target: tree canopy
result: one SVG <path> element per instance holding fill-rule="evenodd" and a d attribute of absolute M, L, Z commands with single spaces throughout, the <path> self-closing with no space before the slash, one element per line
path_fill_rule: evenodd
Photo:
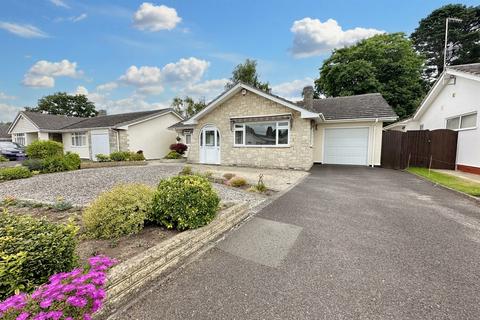
<path fill-rule="evenodd" d="M 194 99 L 188 96 L 187 96 L 182 99 L 183 98 L 176 97 L 172 100 L 171 107 L 178 113 L 182 115 L 187 118 L 191 117 L 192 116 L 200 111 L 206 107 L 206 104 L 204 99 L 200 99 L 199 101 L 194 101 Z"/>
<path fill-rule="evenodd" d="M 470 63 L 480 62 L 480 6 L 470 7 L 460 4 L 449 4 L 435 10 L 419 22 L 419 25 L 411 35 L 411 39 L 416 50 L 424 55 L 426 59 L 426 63 L 424 71 L 424 78 L 432 82 L 443 72 L 443 65 L 445 34 L 445 23 L 447 17 L 463 19 L 463 22 L 449 22 L 448 41 L 447 65 L 465 64 Z"/>
<path fill-rule="evenodd" d="M 402 33 L 376 35 L 364 40 L 350 47 L 335 50 L 329 58 L 325 60 L 320 70 L 320 76 L 315 82 L 316 93 L 331 97 L 380 92 L 400 117 L 406 117 L 413 113 L 426 91 L 425 84 L 421 77 L 424 60 L 413 48 L 410 40 Z"/>
<path fill-rule="evenodd" d="M 257 61 L 250 59 L 246 59 L 246 61 L 242 64 L 237 65 L 232 72 L 232 75 L 225 87 L 227 89 L 232 88 L 236 83 L 241 82 L 248 84 L 254 87 L 267 92 L 271 91 L 268 82 L 262 82 L 259 80 L 259 76 L 256 69 L 257 67 Z"/>
<path fill-rule="evenodd" d="M 70 95 L 64 92 L 58 92 L 51 95 L 45 96 L 38 100 L 38 104 L 37 107 L 31 108 L 27 107 L 26 111 L 41 112 L 57 115 L 62 115 L 80 117 L 95 117 L 98 113 L 93 102 L 89 101 L 87 97 L 84 94 Z"/>

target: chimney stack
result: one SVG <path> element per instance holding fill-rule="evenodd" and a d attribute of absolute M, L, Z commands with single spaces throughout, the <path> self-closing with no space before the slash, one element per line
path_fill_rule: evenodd
<path fill-rule="evenodd" d="M 102 110 L 98 110 L 98 112 L 97 116 L 105 116 L 107 115 L 107 111 L 104 109 L 100 109 Z"/>
<path fill-rule="evenodd" d="M 308 107 L 311 107 L 313 104 L 314 95 L 314 91 L 313 86 L 305 86 L 303 90 L 303 97 L 304 105 Z"/>

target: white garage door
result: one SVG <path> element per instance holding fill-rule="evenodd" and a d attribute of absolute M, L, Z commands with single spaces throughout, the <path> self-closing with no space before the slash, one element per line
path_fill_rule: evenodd
<path fill-rule="evenodd" d="M 368 146 L 369 128 L 325 128 L 324 145 L 324 163 L 327 164 L 363 165 L 367 165 L 368 157 Z"/>

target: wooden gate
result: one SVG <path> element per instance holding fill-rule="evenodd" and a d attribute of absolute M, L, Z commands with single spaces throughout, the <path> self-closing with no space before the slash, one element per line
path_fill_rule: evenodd
<path fill-rule="evenodd" d="M 420 130 L 403 132 L 397 131 L 383 131 L 381 162 L 382 167 L 396 169 L 404 169 L 410 166 L 423 167 L 430 167 L 436 169 L 455 169 L 458 132 L 446 129 L 431 130 Z"/>

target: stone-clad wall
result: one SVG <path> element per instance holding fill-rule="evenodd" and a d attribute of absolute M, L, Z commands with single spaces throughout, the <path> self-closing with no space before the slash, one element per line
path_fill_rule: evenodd
<path fill-rule="evenodd" d="M 110 152 L 125 151 L 129 151 L 128 135 L 126 130 L 118 130 L 118 138 L 117 135 L 117 130 L 115 130 L 109 129 Z M 117 143 L 117 138 L 120 145 L 120 148 L 118 148 Z"/>
<path fill-rule="evenodd" d="M 244 97 L 240 92 L 220 105 L 214 110 L 199 120 L 192 136 L 192 141 L 188 157 L 189 162 L 195 163 L 199 162 L 199 135 L 202 128 L 208 124 L 214 125 L 220 130 L 220 156 L 222 165 L 232 165 L 261 167 L 284 168 L 291 168 L 307 170 L 313 165 L 313 150 L 310 143 L 310 120 L 300 118 L 300 113 L 249 91 Z M 230 121 L 230 117 L 256 116 L 282 114 L 290 112 L 293 116 L 290 133 L 290 147 L 233 147 L 233 132 L 231 128 Z"/>

